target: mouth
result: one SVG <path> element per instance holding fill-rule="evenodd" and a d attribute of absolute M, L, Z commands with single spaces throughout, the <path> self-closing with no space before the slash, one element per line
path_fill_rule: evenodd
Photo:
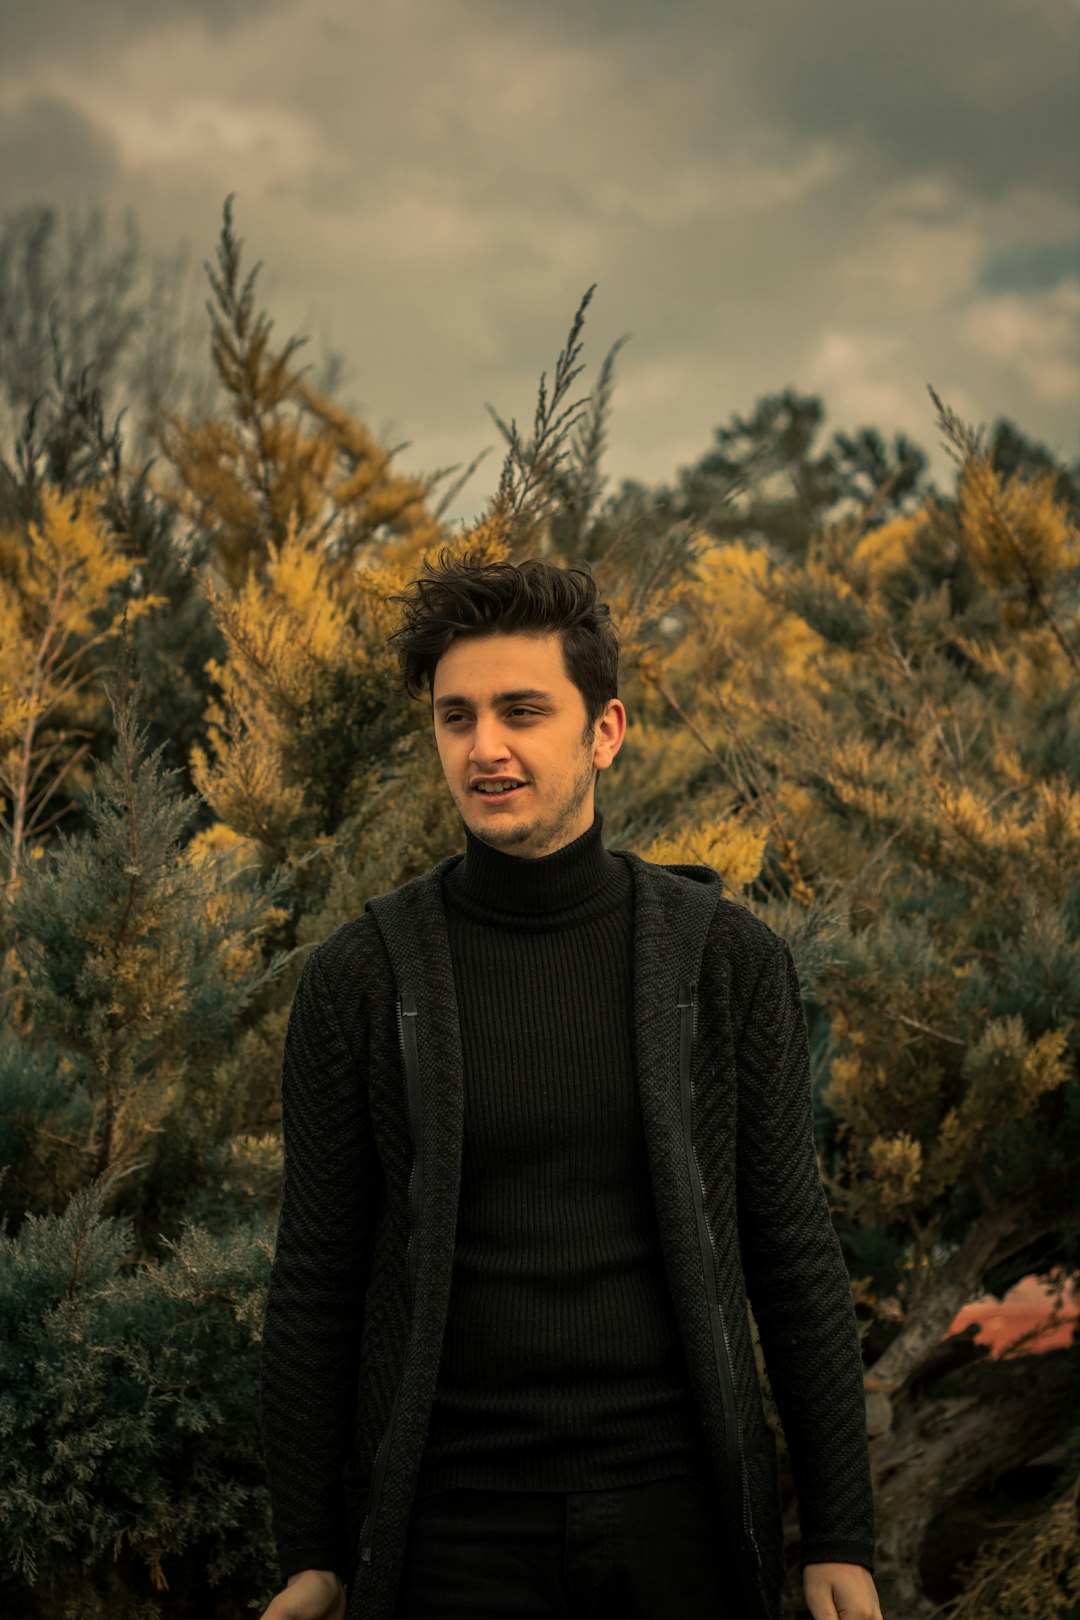
<path fill-rule="evenodd" d="M 481 801 L 488 807 L 495 807 L 501 804 L 514 800 L 527 790 L 527 784 L 522 784 L 521 786 L 496 793 L 486 792 L 477 787 L 470 790 L 472 796 Z"/>

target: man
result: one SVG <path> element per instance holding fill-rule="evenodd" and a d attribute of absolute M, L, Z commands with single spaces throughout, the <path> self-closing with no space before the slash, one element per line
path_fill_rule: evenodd
<path fill-rule="evenodd" d="M 594 785 L 622 746 L 627 716 L 616 695 L 618 640 L 589 573 L 540 561 L 489 564 L 444 555 L 403 596 L 407 620 L 393 637 L 407 691 L 429 691 L 438 757 L 465 829 L 466 851 L 368 904 L 310 954 L 291 1009 L 281 1078 L 286 1169 L 263 1339 L 263 1435 L 283 1589 L 263 1620 L 433 1620 L 517 1615 L 662 1620 L 777 1620 L 784 1565 L 774 1439 L 765 1421 L 745 1306 L 749 1297 L 786 1436 L 799 1504 L 804 1592 L 813 1620 L 882 1620 L 872 1577 L 874 1533 L 858 1335 L 846 1270 L 821 1186 L 812 1135 L 807 1034 L 791 950 L 703 867 L 655 864 L 603 846 Z"/>

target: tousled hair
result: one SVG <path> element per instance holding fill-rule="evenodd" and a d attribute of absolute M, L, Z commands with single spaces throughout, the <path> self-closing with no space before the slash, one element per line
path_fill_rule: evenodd
<path fill-rule="evenodd" d="M 586 712 L 586 740 L 617 690 L 619 643 L 608 605 L 599 599 L 596 584 L 587 568 L 557 565 L 541 558 L 528 558 L 519 563 L 486 561 L 473 552 L 457 558 L 448 546 L 441 551 L 434 567 L 425 556 L 423 571 L 403 592 L 387 596 L 386 601 L 402 603 L 403 623 L 387 640 L 396 651 L 402 687 L 411 697 L 421 697 L 425 685 L 432 698 L 436 664 L 455 639 L 503 633 L 560 634 L 566 676 L 581 692 Z"/>

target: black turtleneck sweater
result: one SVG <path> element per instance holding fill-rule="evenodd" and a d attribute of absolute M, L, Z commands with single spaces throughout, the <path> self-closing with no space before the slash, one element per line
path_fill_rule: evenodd
<path fill-rule="evenodd" d="M 602 813 L 598 809 L 589 831 L 539 860 L 509 854 L 482 843 L 466 826 L 466 856 L 445 874 L 443 888 L 464 1056 L 464 1137 L 453 1274 L 439 1377 L 417 1492 L 421 1496 L 455 1486 L 556 1491 L 608 1487 L 709 1470 L 705 1440 L 693 1400 L 662 1258 L 635 1075 L 632 973 L 633 875 L 602 843 Z"/>

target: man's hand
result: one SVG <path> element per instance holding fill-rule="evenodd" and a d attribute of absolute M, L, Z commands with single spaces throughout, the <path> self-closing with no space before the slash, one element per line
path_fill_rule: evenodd
<path fill-rule="evenodd" d="M 808 1563 L 803 1570 L 804 1597 L 813 1620 L 884 1620 L 871 1573 L 863 1566 L 845 1562 Z"/>
<path fill-rule="evenodd" d="M 277 1594 L 264 1612 L 260 1620 L 346 1620 L 346 1595 L 340 1579 L 334 1571 L 306 1570 L 295 1573 L 288 1578 L 286 1589 Z"/>

